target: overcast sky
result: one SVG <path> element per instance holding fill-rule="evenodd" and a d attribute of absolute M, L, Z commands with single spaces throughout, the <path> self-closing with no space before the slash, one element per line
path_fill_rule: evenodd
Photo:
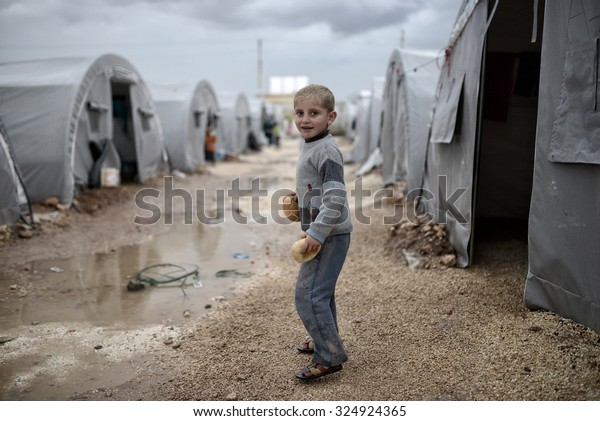
<path fill-rule="evenodd" d="M 462 0 L 131 0 L 0 0 L 0 61 L 8 61 L 66 56 L 96 56 L 106 53 L 118 54 L 130 61 L 148 83 L 165 84 L 208 80 L 218 92 L 242 92 L 253 97 L 259 90 L 257 40 L 262 38 L 263 91 L 268 90 L 270 76 L 307 76 L 310 82 L 328 85 L 340 100 L 370 87 L 374 77 L 384 76 L 388 60 L 393 48 L 399 46 L 403 31 L 405 48 L 438 52 L 445 46 Z"/>

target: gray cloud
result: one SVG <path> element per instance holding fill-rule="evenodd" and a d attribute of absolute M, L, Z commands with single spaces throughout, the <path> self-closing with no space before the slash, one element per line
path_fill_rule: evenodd
<path fill-rule="evenodd" d="M 173 82 L 206 78 L 221 89 L 251 92 L 256 86 L 256 39 L 264 39 L 264 71 L 265 87 L 269 76 L 306 75 L 313 81 L 328 84 L 342 95 L 370 87 L 373 77 L 384 73 L 390 53 L 399 43 L 401 28 L 406 32 L 406 48 L 439 51 L 446 41 L 462 0 L 305 0 L 301 2 L 288 0 L 0 0 L 0 60 L 17 60 L 64 56 L 90 56 L 111 52 L 128 58 L 148 80 Z"/>
<path fill-rule="evenodd" d="M 141 12 L 140 17 L 132 16 L 135 20 L 144 20 L 143 13 L 151 12 L 192 18 L 208 29 L 223 29 L 234 33 L 264 28 L 293 30 L 318 25 L 326 25 L 335 36 L 353 36 L 390 26 L 401 27 L 415 14 L 428 11 L 439 16 L 455 18 L 457 0 L 307 0 L 301 2 L 294 0 L 132 0 L 125 2 L 118 0 L 80 0 L 76 2 L 68 1 L 34 0 L 0 0 L 0 10 L 19 10 L 12 13 L 19 17 L 25 14 L 56 19 L 60 24 L 69 25 L 88 20 L 100 20 L 105 22 L 118 21 L 121 13 L 131 13 L 137 9 Z M 426 30 L 435 31 L 435 26 Z M 144 23 L 137 21 L 136 26 Z"/>
<path fill-rule="evenodd" d="M 391 25 L 398 25 L 405 21 L 411 13 L 418 11 L 424 5 L 422 0 L 305 0 L 301 2 L 294 0 L 250 0 L 246 1 L 232 0 L 129 0 L 126 5 L 150 6 L 165 13 L 191 15 L 200 22 L 213 26 L 221 26 L 233 31 L 239 31 L 251 28 L 271 27 L 276 28 L 299 28 L 319 24 L 327 24 L 333 33 L 341 35 L 358 34 L 367 31 Z M 124 3 L 120 0 L 84 0 L 76 4 L 84 11 L 99 4 L 108 4 L 114 8 L 123 7 Z M 74 14 L 70 7 L 64 7 L 61 12 L 65 16 Z"/>
<path fill-rule="evenodd" d="M 418 9 L 417 2 L 413 1 L 386 0 L 356 1 L 328 0 L 330 1 L 306 0 L 301 2 L 289 0 L 277 1 L 258 1 L 244 2 L 241 7 L 239 2 L 232 0 L 208 0 L 198 3 L 195 11 L 200 18 L 206 17 L 210 20 L 220 22 L 232 29 L 238 29 L 250 26 L 257 27 L 265 26 L 295 28 L 304 27 L 321 23 L 328 25 L 333 33 L 342 35 L 357 34 L 374 29 L 401 23 L 406 20 L 407 16 Z"/>

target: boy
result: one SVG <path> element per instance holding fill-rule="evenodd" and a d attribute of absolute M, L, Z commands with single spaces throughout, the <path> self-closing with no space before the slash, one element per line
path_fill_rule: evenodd
<path fill-rule="evenodd" d="M 300 380 L 311 380 L 341 370 L 342 364 L 348 359 L 338 333 L 335 300 L 335 287 L 349 247 L 352 228 L 344 179 L 342 154 L 334 139 L 329 133 L 329 128 L 337 116 L 334 96 L 328 88 L 320 85 L 310 85 L 299 90 L 294 97 L 295 124 L 305 142 L 297 163 L 296 186 L 302 229 L 301 238 L 306 238 L 302 253 L 322 248 L 315 258 L 301 265 L 296 284 L 295 303 L 298 314 L 310 336 L 305 343 L 298 346 L 299 351 L 313 354 L 312 363 L 295 374 Z"/>

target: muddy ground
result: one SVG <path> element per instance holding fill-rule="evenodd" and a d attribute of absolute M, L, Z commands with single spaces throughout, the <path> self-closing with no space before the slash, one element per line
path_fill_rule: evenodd
<path fill-rule="evenodd" d="M 165 182 L 160 176 L 145 184 L 85 192 L 69 210 L 53 204 L 34 205 L 42 220 L 22 239 L 14 229 L 3 229 L 0 252 L 0 397 L 5 400 L 400 400 L 600 400 L 600 334 L 551 312 L 527 310 L 522 302 L 527 266 L 526 232 L 494 226 L 476 244 L 476 262 L 467 269 L 453 268 L 452 251 L 447 244 L 442 226 L 406 223 L 400 189 L 374 209 L 372 200 L 352 201 L 353 209 L 370 218 L 370 224 L 355 222 L 350 251 L 338 285 L 337 298 L 341 335 L 350 357 L 342 371 L 309 384 L 300 384 L 293 374 L 310 360 L 294 348 L 306 335 L 293 307 L 293 289 L 298 266 L 289 255 L 290 246 L 300 235 L 298 224 L 255 221 L 240 225 L 232 219 L 252 215 L 252 202 L 246 198 L 235 204 L 225 200 L 225 224 L 184 223 L 184 200 L 174 200 L 174 210 L 153 225 L 134 224 L 135 216 L 148 217 L 133 200 L 140 188 L 156 188 L 164 197 Z M 257 176 L 271 194 L 279 189 L 293 188 L 298 141 L 286 138 L 280 148 L 242 156 L 238 162 L 221 162 L 196 174 L 173 179 L 174 187 L 192 192 L 232 189 L 232 179 L 248 190 Z M 154 263 L 175 262 L 180 258 L 198 265 L 203 286 L 195 289 L 193 282 L 169 287 L 151 285 L 132 293 L 126 287 L 140 269 Z M 363 177 L 363 187 L 380 188 L 380 174 L 375 172 Z M 218 199 L 207 199 L 203 206 L 209 218 L 218 214 Z M 249 276 L 217 279 L 217 269 L 230 269 Z M 253 213 L 270 216 L 269 198 L 263 198 Z M 354 165 L 346 165 L 347 187 L 355 185 Z M 173 215 L 173 225 L 164 224 L 166 216 Z M 346 150 L 350 143 L 340 138 L 339 142 Z M 394 223 L 382 222 L 392 215 Z M 243 259 L 232 259 L 236 251 Z"/>

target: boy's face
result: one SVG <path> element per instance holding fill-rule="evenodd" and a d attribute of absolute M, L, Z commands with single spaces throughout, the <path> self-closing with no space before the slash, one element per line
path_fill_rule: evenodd
<path fill-rule="evenodd" d="M 305 139 L 313 137 L 326 130 L 334 121 L 337 115 L 335 111 L 330 112 L 313 101 L 306 99 L 300 99 L 296 101 L 295 110 L 295 124 L 301 135 Z"/>

